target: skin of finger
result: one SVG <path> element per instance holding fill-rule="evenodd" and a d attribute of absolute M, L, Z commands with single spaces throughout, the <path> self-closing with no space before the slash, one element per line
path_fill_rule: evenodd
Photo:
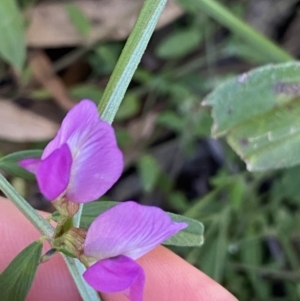
<path fill-rule="evenodd" d="M 155 300 L 166 301 L 181 301 L 185 300 L 194 301 L 236 301 L 237 299 L 221 286 L 197 269 L 169 250 L 164 247 L 160 246 L 150 252 L 138 260 L 139 264 L 144 268 L 146 276 L 146 281 L 144 295 L 144 301 L 151 301 Z M 129 301 L 120 293 L 116 294 L 104 295 L 104 301 Z"/>
<path fill-rule="evenodd" d="M 13 204 L 6 199 L 0 198 L 0 235 L 1 239 L 0 254 L 0 272 L 2 272 L 15 256 L 31 243 L 41 237 L 41 235 Z M 57 300 L 62 301 L 66 300 L 79 301 L 81 300 L 74 283 L 67 269 L 62 257 L 58 254 L 56 255 L 49 261 L 40 265 L 31 288 L 25 301 L 50 301 Z M 49 249 L 49 245 L 45 242 L 43 252 L 45 252 Z M 42 213 L 45 218 L 49 214 Z"/>
<path fill-rule="evenodd" d="M 236 300 L 233 296 L 217 283 L 173 253 L 164 247 L 158 247 L 141 258 L 138 261 L 144 269 L 146 274 L 146 281 L 144 297 L 144 301 L 148 301 L 159 300 L 163 301 L 176 300 L 180 301 L 184 300 L 211 301 L 232 301 Z M 0 198 L 0 235 L 2 243 L 0 249 L 0 273 L 4 270 L 9 263 L 22 249 L 41 236 L 39 233 L 11 202 L 3 198 Z M 57 254 L 49 261 L 40 265 L 35 279 L 28 295 L 25 301 L 37 301 L 41 300 L 45 301 L 52 300 L 66 301 L 70 300 L 74 301 L 81 300 L 76 287 L 71 277 L 61 256 Z M 111 294 L 109 295 L 103 295 L 104 301 L 129 301 L 123 294 Z M 49 246 L 45 246 L 43 251 L 49 250 Z M 47 213 L 41 213 L 45 218 Z"/>

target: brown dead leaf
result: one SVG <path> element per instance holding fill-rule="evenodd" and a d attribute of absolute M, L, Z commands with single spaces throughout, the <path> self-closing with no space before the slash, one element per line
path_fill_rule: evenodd
<path fill-rule="evenodd" d="M 0 139 L 7 140 L 15 142 L 22 142 L 35 141 L 48 140 L 54 137 L 58 129 L 59 125 L 51 121 L 28 110 L 21 108 L 10 101 L 1 99 L 0 102 Z"/>
<path fill-rule="evenodd" d="M 33 51 L 30 56 L 29 61 L 30 66 L 37 81 L 42 84 L 43 87 L 47 89 L 50 94 L 51 94 L 58 105 L 67 111 L 71 109 L 74 104 L 71 99 L 68 93 L 67 89 L 60 78 L 55 74 L 53 70 L 52 65 L 49 59 L 43 51 Z"/>
<path fill-rule="evenodd" d="M 79 34 L 74 26 L 71 22 L 66 12 L 65 5 L 69 3 L 73 3 L 79 7 L 92 23 L 92 32 L 90 33 L 89 42 L 94 42 L 100 40 L 124 39 L 128 36 L 132 28 L 144 1 L 142 0 L 91 0 L 59 1 L 47 0 L 40 3 L 28 11 L 29 25 L 26 36 L 28 46 L 35 47 L 56 47 L 80 45 L 81 44 L 86 45 L 87 41 Z M 181 15 L 182 11 L 174 0 L 169 0 L 161 17 L 157 27 L 161 27 L 169 23 Z"/>
<path fill-rule="evenodd" d="M 124 162 L 126 167 L 132 163 L 138 156 L 140 152 L 145 146 L 150 138 L 153 134 L 158 113 L 151 110 L 150 112 L 140 118 L 135 119 L 130 122 L 127 129 L 129 134 L 131 138 L 131 144 L 128 149 L 123 150 L 124 152 Z"/>
<path fill-rule="evenodd" d="M 131 137 L 132 141 L 136 144 L 138 144 L 142 142 L 140 141 L 145 141 L 149 139 L 152 134 L 155 127 L 155 123 L 157 118 L 158 113 L 156 112 L 151 111 L 144 116 L 140 118 L 135 119 L 129 123 L 128 127 L 128 131 Z"/>

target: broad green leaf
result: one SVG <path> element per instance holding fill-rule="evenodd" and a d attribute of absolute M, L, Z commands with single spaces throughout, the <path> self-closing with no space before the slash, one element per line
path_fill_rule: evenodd
<path fill-rule="evenodd" d="M 196 220 L 172 213 L 168 213 L 173 221 L 180 222 L 184 222 L 188 223 L 188 227 L 167 240 L 163 244 L 167 245 L 184 246 L 199 246 L 204 242 L 203 236 L 204 228 L 203 224 Z M 96 201 L 98 202 L 87 203 L 83 208 L 80 226 L 87 229 L 96 217 L 105 211 L 114 206 L 118 204 L 118 202 L 106 201 Z M 56 220 L 59 214 L 55 213 L 53 218 Z"/>
<path fill-rule="evenodd" d="M 202 38 L 202 34 L 199 30 L 195 28 L 190 29 L 178 30 L 173 33 L 164 39 L 157 48 L 156 53 L 159 57 L 168 59 L 172 59 L 179 58 L 183 56 L 196 49 L 196 48 L 200 43 Z"/>
<path fill-rule="evenodd" d="M 152 190 L 157 182 L 158 179 L 160 174 L 160 168 L 155 158 L 149 155 L 144 155 L 139 159 L 138 164 L 138 169 L 140 177 L 144 190 L 148 192 Z"/>
<path fill-rule="evenodd" d="M 23 66 L 25 60 L 26 46 L 25 48 L 24 30 L 23 23 L 21 14 L 18 8 L 15 0 L 0 0 L 0 31 L 1 35 L 0 48 L 0 56 L 6 61 L 13 66 L 19 70 L 21 70 Z"/>
<path fill-rule="evenodd" d="M 212 113 L 214 121 L 212 132 L 215 137 L 226 136 L 228 142 L 247 164 L 248 169 L 252 171 L 274 169 L 292 166 L 300 163 L 300 157 L 299 153 L 300 145 L 300 121 L 299 117 L 300 111 L 300 63 L 294 62 L 281 64 L 264 66 L 243 74 L 228 81 L 216 89 L 206 98 L 205 103 L 212 106 Z"/>
<path fill-rule="evenodd" d="M 41 255 L 42 248 L 42 244 L 39 240 L 31 244 L 18 254 L 0 276 L 0 292 L 1 300 L 6 300 L 21 301 L 25 300 L 35 276 L 38 266 Z"/>
<path fill-rule="evenodd" d="M 66 5 L 66 9 L 69 17 L 71 21 L 76 28 L 77 30 L 82 36 L 87 37 L 91 30 L 92 26 L 90 20 L 88 19 L 80 8 L 74 4 L 71 3 Z"/>
<path fill-rule="evenodd" d="M 21 151 L 10 154 L 1 158 L 0 159 L 0 169 L 1 169 L 8 173 L 8 174 L 26 179 L 35 179 L 35 176 L 24 169 L 18 165 L 18 162 L 23 159 L 30 158 L 40 158 L 42 153 L 42 150 L 24 150 L 26 151 Z"/>

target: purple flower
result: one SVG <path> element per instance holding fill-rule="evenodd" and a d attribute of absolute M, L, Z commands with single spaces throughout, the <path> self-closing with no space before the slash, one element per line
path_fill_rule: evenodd
<path fill-rule="evenodd" d="M 187 223 L 181 223 L 173 222 L 167 213 L 158 208 L 143 206 L 131 201 L 120 204 L 108 210 L 95 219 L 88 230 L 84 246 L 84 254 L 88 257 L 92 264 L 83 275 L 85 279 L 92 287 L 98 291 L 108 293 L 113 293 L 123 291 L 131 301 L 142 301 L 145 276 L 143 269 L 135 261 L 168 238 L 187 227 Z"/>
<path fill-rule="evenodd" d="M 25 159 L 19 162 L 22 167 L 36 175 L 39 188 L 42 193 L 48 200 L 52 201 L 61 196 L 65 197 L 70 201 L 77 203 L 84 203 L 92 201 L 103 195 L 118 179 L 122 173 L 123 165 L 123 159 L 122 154 L 117 145 L 113 128 L 107 123 L 101 120 L 98 113 L 96 105 L 91 101 L 87 100 L 83 100 L 72 108 L 63 120 L 61 127 L 56 136 L 46 147 L 42 155 L 41 159 Z"/>

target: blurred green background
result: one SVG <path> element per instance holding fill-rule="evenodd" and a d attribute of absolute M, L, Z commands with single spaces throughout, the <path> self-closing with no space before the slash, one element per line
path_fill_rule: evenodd
<path fill-rule="evenodd" d="M 209 107 L 200 105 L 205 96 L 226 79 L 265 64 L 289 60 L 288 56 L 296 58 L 300 56 L 300 1 L 296 0 L 222 0 L 226 12 L 206 6 L 206 0 L 189 1 L 170 1 L 144 55 L 114 122 L 118 142 L 125 155 L 125 169 L 122 177 L 105 198 L 117 201 L 133 199 L 143 204 L 149 204 L 199 220 L 205 224 L 205 244 L 200 248 L 175 248 L 178 254 L 222 284 L 241 300 L 284 300 L 291 301 L 300 299 L 300 242 L 299 238 L 300 214 L 300 189 L 299 180 L 300 166 L 274 171 L 249 173 L 243 162 L 224 140 L 211 138 L 212 120 Z M 143 1 L 124 0 L 98 1 L 94 0 L 60 1 L 17 0 L 0 0 L 0 156 L 19 150 L 41 148 L 53 137 L 65 113 L 78 99 L 89 98 L 98 103 Z M 35 182 L 4 173 L 15 187 L 35 208 L 51 211 L 52 207 L 38 192 Z M 258 36 L 249 34 L 241 24 L 247 24 L 261 34 L 277 43 L 282 52 L 275 50 L 268 44 L 261 43 Z M 242 21 L 237 23 L 235 17 Z"/>

